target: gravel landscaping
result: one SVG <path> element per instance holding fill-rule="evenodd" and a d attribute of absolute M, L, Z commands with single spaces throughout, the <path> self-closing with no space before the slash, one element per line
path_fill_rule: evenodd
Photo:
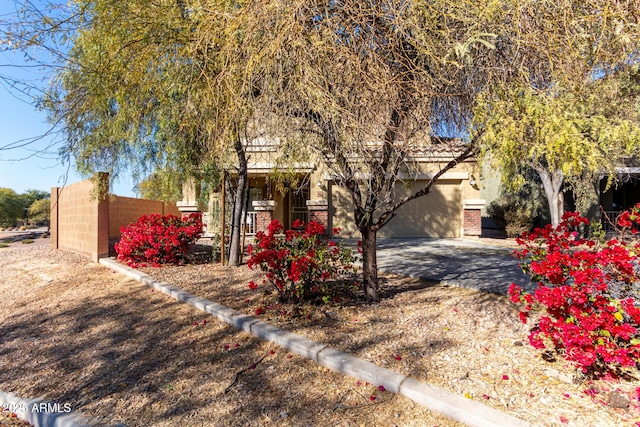
<path fill-rule="evenodd" d="M 48 249 L 48 239 L 39 239 L 29 245 L 14 243 L 0 250 L 0 265 L 4 278 L 0 285 L 5 307 L 0 313 L 0 355 L 4 362 L 0 370 L 0 389 L 20 396 L 70 404 L 76 410 L 91 417 L 97 425 L 158 426 L 238 425 L 417 426 L 453 426 L 458 424 L 438 416 L 404 398 L 338 374 L 236 330 L 192 308 L 178 302 L 77 255 Z M 560 360 L 548 361 L 526 343 L 527 328 L 518 321 L 516 308 L 503 296 L 389 275 L 383 277 L 383 302 L 370 306 L 357 301 L 296 307 L 278 303 L 273 293 L 250 290 L 246 284 L 258 274 L 245 268 L 224 268 L 213 263 L 175 267 L 145 268 L 144 272 L 192 293 L 255 316 L 257 307 L 262 309 L 261 319 L 379 365 L 445 388 L 540 426 L 633 426 L 640 418 L 636 389 L 640 382 L 590 381 L 573 375 L 573 371 Z"/>

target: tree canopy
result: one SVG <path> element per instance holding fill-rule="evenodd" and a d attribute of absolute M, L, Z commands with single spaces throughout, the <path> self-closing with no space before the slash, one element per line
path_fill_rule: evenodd
<path fill-rule="evenodd" d="M 557 225 L 562 214 L 561 192 L 564 182 L 574 186 L 586 177 L 612 172 L 623 158 L 635 155 L 640 144 L 640 125 L 637 98 L 639 92 L 634 88 L 633 79 L 637 74 L 638 34 L 638 5 L 632 2 L 591 1 L 587 2 L 562 1 L 558 2 L 540 2 L 535 7 L 524 5 L 514 10 L 514 30 L 504 34 L 514 40 L 513 46 L 523 51 L 521 77 L 511 82 L 492 82 L 477 99 L 474 110 L 474 129 L 483 131 L 483 156 L 501 171 L 504 184 L 513 187 L 521 183 L 527 166 L 539 175 L 546 195 L 553 225 Z"/>
<path fill-rule="evenodd" d="M 48 215 L 49 193 L 44 191 L 32 189 L 27 190 L 23 193 L 19 194 L 12 189 L 8 188 L 0 188 L 0 226 L 7 227 L 15 226 L 19 219 L 31 218 L 30 213 L 30 207 L 34 205 L 47 203 L 47 213 Z"/>
<path fill-rule="evenodd" d="M 69 141 L 62 154 L 75 157 L 81 170 L 116 171 L 125 165 L 173 167 L 197 171 L 204 162 L 221 162 L 226 153 L 233 152 L 238 176 L 235 214 L 239 215 L 243 202 L 246 156 L 244 143 L 257 136 L 277 137 L 286 145 L 289 158 L 311 157 L 324 161 L 336 183 L 347 189 L 351 198 L 355 222 L 362 235 L 365 293 L 368 300 L 377 301 L 376 232 L 391 220 L 401 206 L 430 193 L 436 180 L 458 163 L 477 154 L 484 143 L 495 158 L 532 160 L 555 164 L 554 155 L 541 155 L 542 147 L 570 146 L 569 154 L 581 157 L 581 167 L 587 167 L 583 154 L 595 140 L 606 154 L 610 138 L 632 129 L 626 118 L 592 110 L 606 93 L 617 99 L 617 93 L 604 90 L 620 71 L 637 61 L 639 5 L 632 1 L 578 0 L 411 0 L 231 0 L 73 0 L 69 55 L 44 104 L 52 113 L 52 120 L 63 122 Z M 396 184 L 419 173 L 417 158 L 435 160 L 431 178 L 414 193 L 399 199 Z M 516 153 L 526 140 L 540 147 Z M 575 162 L 555 170 L 576 172 L 580 170 Z M 442 136 L 462 136 L 462 142 Z"/>

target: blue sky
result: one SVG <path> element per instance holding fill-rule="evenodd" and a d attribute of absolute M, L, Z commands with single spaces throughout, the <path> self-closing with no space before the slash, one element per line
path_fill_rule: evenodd
<path fill-rule="evenodd" d="M 57 154 L 61 142 L 60 135 L 51 135 L 45 136 L 50 129 L 45 113 L 37 110 L 31 103 L 27 96 L 18 92 L 0 79 L 0 187 L 11 188 L 20 194 L 28 189 L 33 189 L 49 191 L 51 187 L 64 186 L 84 179 L 75 172 L 74 165 L 62 164 Z M 19 67 L 24 65 L 22 53 L 10 52 L 1 52 L 0 57 L 0 75 L 9 76 L 30 82 L 40 87 L 46 87 L 48 78 L 36 69 Z M 134 197 L 133 187 L 135 184 L 129 177 L 123 176 L 113 185 L 112 192 L 124 196 Z M 12 1 L 0 0 L 0 20 L 16 10 Z M 19 148 L 4 149 L 8 146 L 21 145 L 20 141 L 30 141 L 36 138 L 41 138 Z"/>

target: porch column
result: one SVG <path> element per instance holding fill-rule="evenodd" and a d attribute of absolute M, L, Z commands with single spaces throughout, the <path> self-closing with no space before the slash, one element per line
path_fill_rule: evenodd
<path fill-rule="evenodd" d="M 486 202 L 484 199 L 467 199 L 463 201 L 463 236 L 482 236 L 482 224 L 481 209 L 485 206 Z"/>
<path fill-rule="evenodd" d="M 273 213 L 277 205 L 276 201 L 272 200 L 264 200 L 260 201 L 253 201 L 252 204 L 254 211 L 256 211 L 256 219 L 255 232 L 261 231 L 263 232 L 267 232 L 268 226 L 273 219 Z"/>
<path fill-rule="evenodd" d="M 331 236 L 331 231 L 329 228 L 329 222 L 328 201 L 323 199 L 323 200 L 306 200 L 307 207 L 309 211 L 309 222 L 314 221 L 323 225 L 327 231 L 327 236 Z"/>
<path fill-rule="evenodd" d="M 176 205 L 181 214 L 183 220 L 193 213 L 196 213 L 202 215 L 202 209 L 198 201 L 200 190 L 200 185 L 192 178 L 183 183 L 183 200 L 177 202 Z"/>

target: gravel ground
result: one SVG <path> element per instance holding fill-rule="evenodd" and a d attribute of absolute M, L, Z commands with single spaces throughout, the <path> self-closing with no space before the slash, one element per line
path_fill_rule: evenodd
<path fill-rule="evenodd" d="M 48 250 L 46 239 L 30 245 L 15 243 L 0 251 L 0 267 L 5 278 L 0 285 L 6 308 L 0 312 L 0 389 L 25 397 L 41 397 L 51 402 L 71 403 L 74 409 L 93 417 L 97 425 L 160 426 L 234 425 L 335 426 L 454 426 L 459 424 L 430 413 L 407 399 L 342 376 L 236 330 L 186 306 L 74 254 Z M 253 315 L 258 307 L 265 311 L 259 317 L 288 330 L 354 354 L 366 360 L 440 386 L 540 426 L 634 426 L 640 419 L 636 390 L 640 382 L 586 381 L 560 360 L 548 363 L 526 343 L 527 328 L 517 320 L 517 309 L 502 296 L 388 275 L 382 279 L 383 302 L 374 306 L 348 300 L 328 306 L 311 305 L 296 307 L 281 304 L 264 287 L 252 292 L 246 284 L 258 274 L 243 267 L 227 268 L 212 264 L 144 269 L 151 275 L 198 295 Z"/>
<path fill-rule="evenodd" d="M 63 405 L 69 403 L 73 410 L 90 417 L 96 426 L 113 426 L 119 423 L 131 426 L 423 426 L 453 427 L 459 424 L 432 413 L 403 397 L 378 389 L 377 385 L 359 383 L 237 330 L 193 309 L 77 255 L 48 249 L 48 240 L 39 240 L 32 244 L 13 243 L 7 248 L 0 249 L 0 267 L 4 276 L 0 286 L 4 307 L 0 314 L 0 389 L 25 398 L 39 398 Z M 219 279 L 233 280 L 232 274 Z"/>

